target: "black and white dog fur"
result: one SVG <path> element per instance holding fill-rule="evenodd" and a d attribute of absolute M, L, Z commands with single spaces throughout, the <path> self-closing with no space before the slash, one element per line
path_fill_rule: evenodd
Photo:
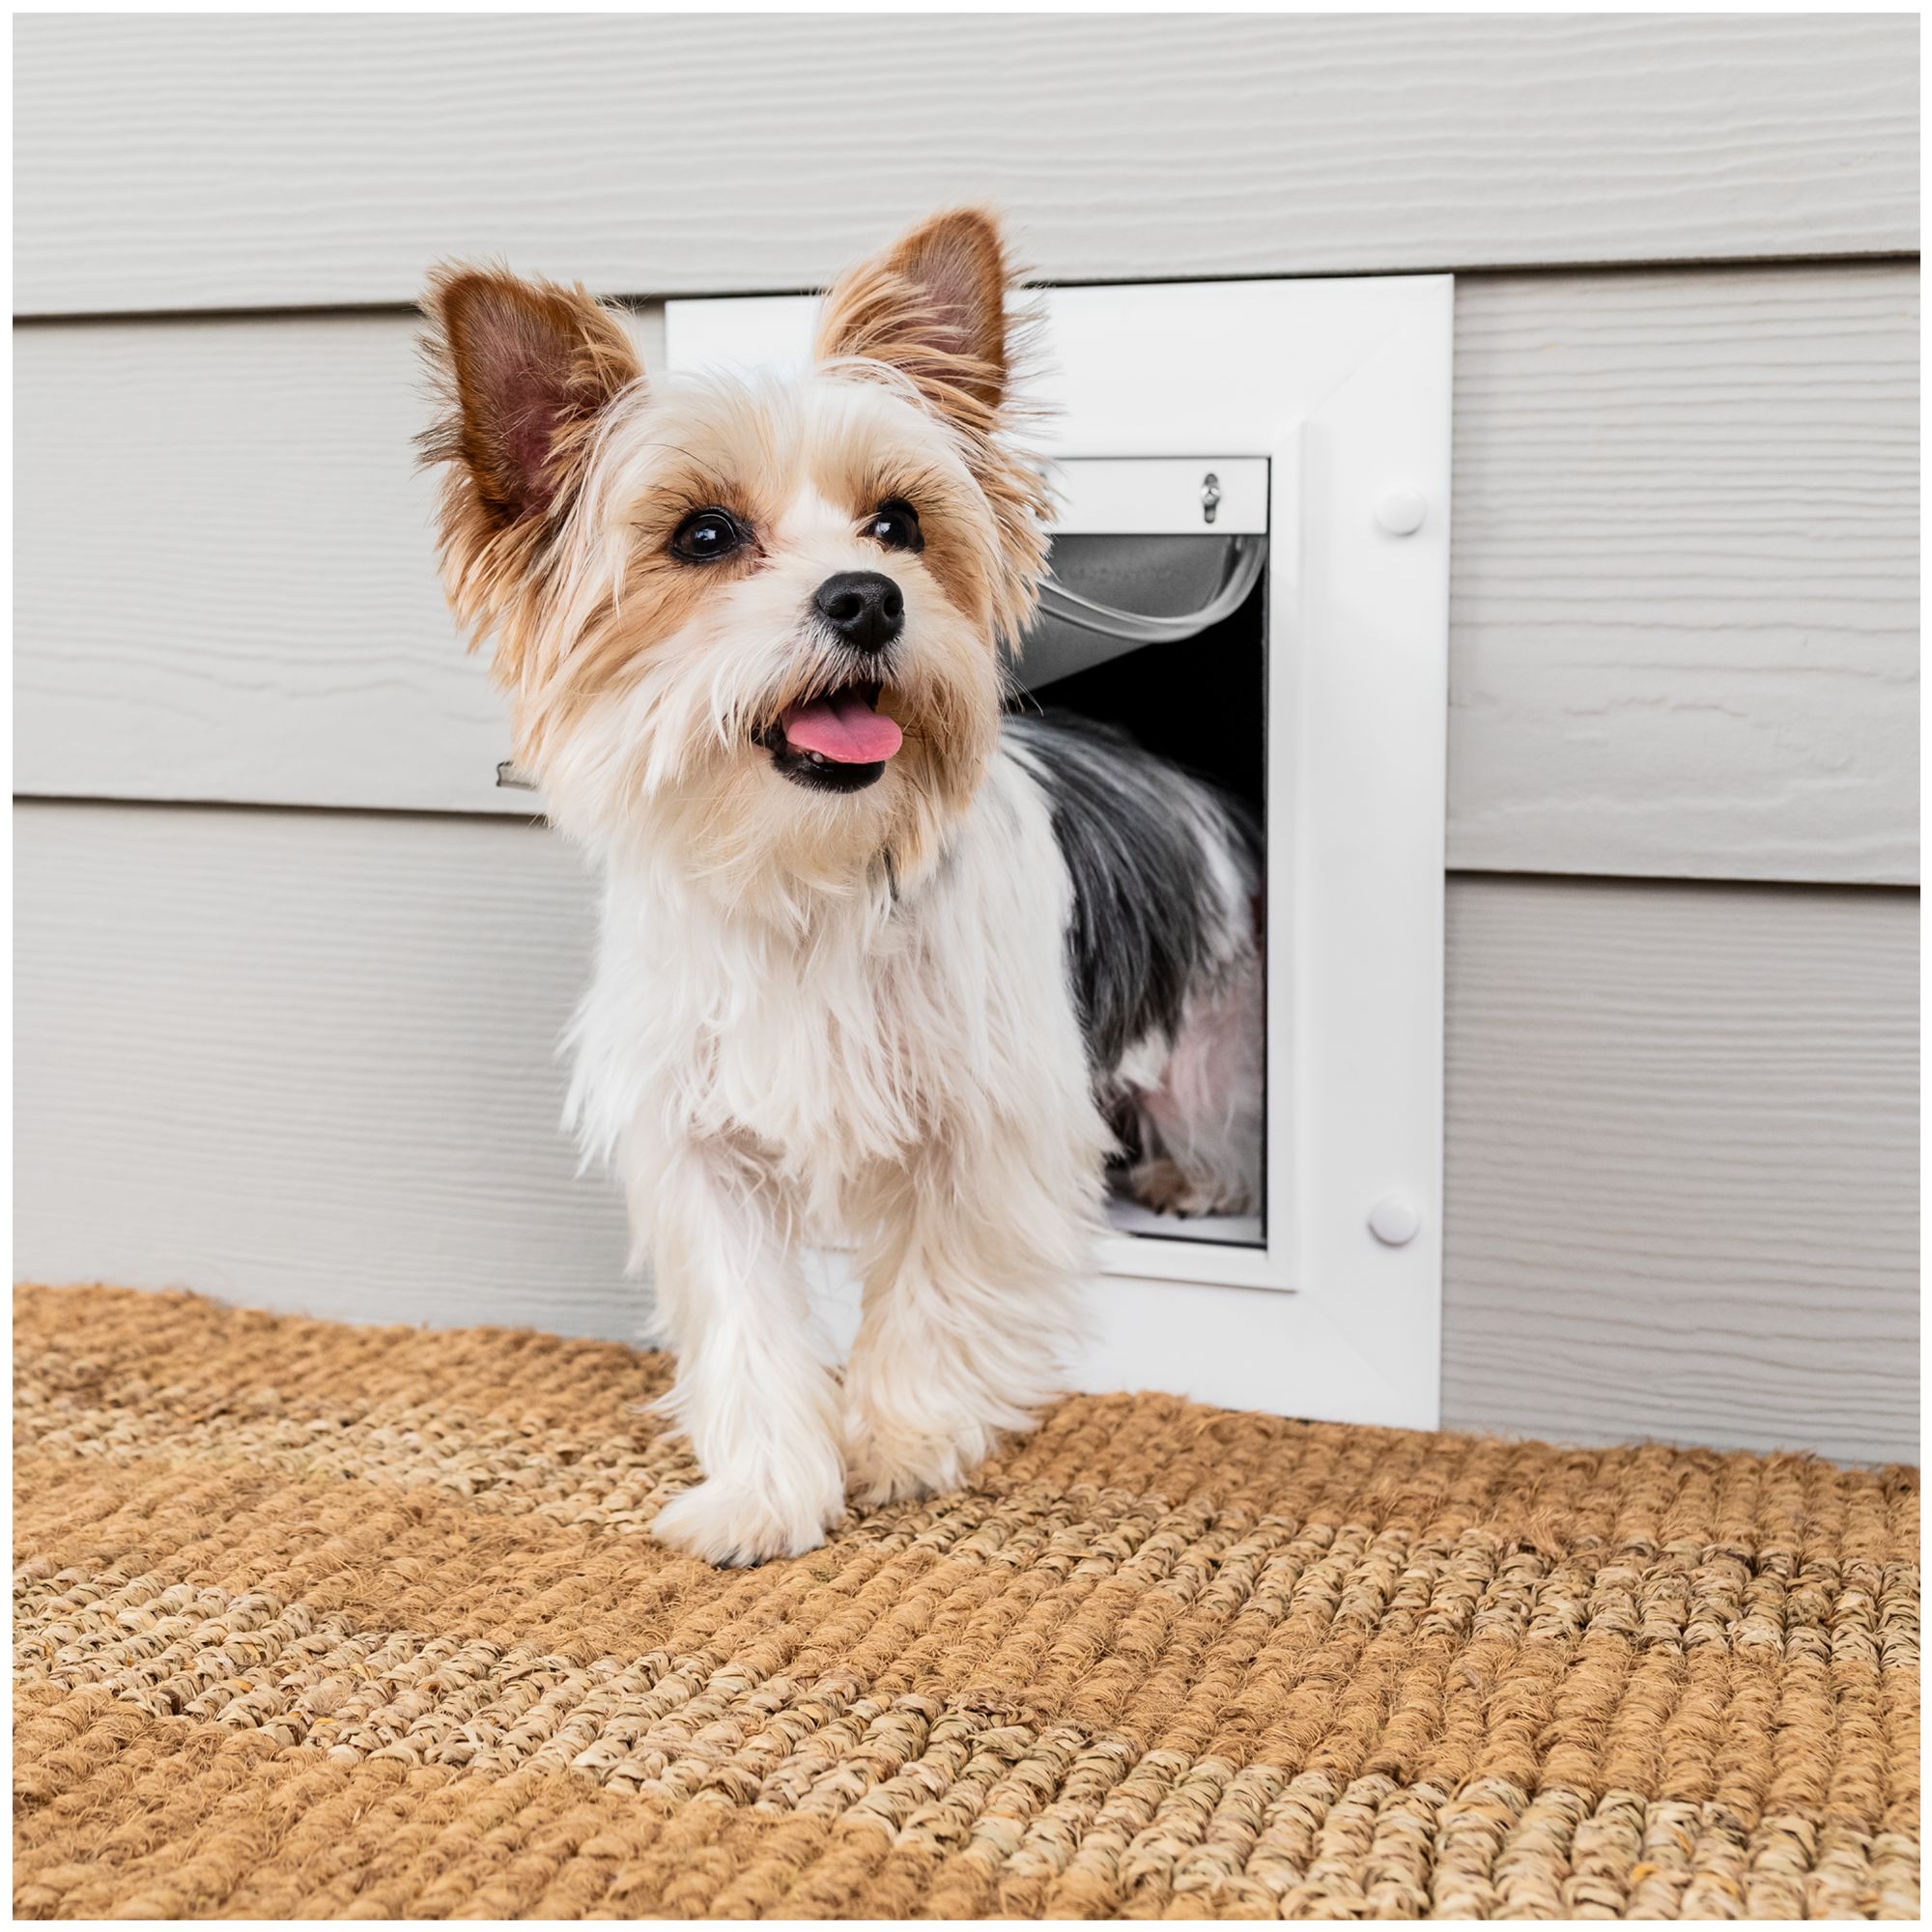
<path fill-rule="evenodd" d="M 445 406 L 427 449 L 442 465 L 444 579 L 458 615 L 497 641 L 492 668 L 511 697 L 517 751 L 560 828 L 589 849 L 604 884 L 596 973 L 572 1028 L 570 1117 L 585 1150 L 621 1178 L 661 1335 L 679 1358 L 672 1403 L 706 1476 L 660 1511 L 655 1534 L 712 1562 L 750 1562 L 813 1548 L 847 1506 L 948 1489 L 1058 1390 L 1111 1160 L 1130 1147 L 1134 1192 L 1162 1212 L 1239 1212 L 1259 1205 L 1263 1042 L 1258 867 L 1251 826 L 1225 797 L 1101 725 L 1004 714 L 1001 652 L 1025 631 L 1044 562 L 1046 509 L 1037 469 L 1017 445 L 1010 271 L 996 222 L 968 210 L 934 218 L 840 280 L 826 300 L 814 365 L 802 377 L 648 378 L 617 321 L 578 291 L 464 267 L 439 272 L 426 304 Z M 822 1357 L 808 1309 L 800 1250 L 823 1242 L 858 1251 L 864 1316 L 842 1378 Z"/>

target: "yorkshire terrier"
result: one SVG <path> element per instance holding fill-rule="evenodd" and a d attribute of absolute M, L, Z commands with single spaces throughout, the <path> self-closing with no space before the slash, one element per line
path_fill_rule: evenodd
<path fill-rule="evenodd" d="M 1016 384 L 1032 329 L 997 219 L 970 209 L 938 214 L 839 279 L 824 299 L 811 364 L 803 374 L 647 375 L 623 326 L 581 290 L 460 264 L 435 273 L 424 304 L 440 406 L 424 460 L 443 466 L 439 531 L 446 594 L 510 699 L 515 757 L 602 876 L 602 924 L 592 982 L 571 1026 L 570 1124 L 621 1179 L 660 1336 L 678 1356 L 670 1403 L 706 1474 L 656 1517 L 658 1538 L 714 1563 L 749 1563 L 813 1548 L 847 1508 L 947 1490 L 1057 1391 L 1111 1165 L 1133 1149 L 1132 1191 L 1164 1212 L 1246 1212 L 1260 1196 L 1263 1032 L 1256 841 L 1241 807 L 1108 727 L 1008 713 L 1008 661 L 1029 627 L 1048 554 L 1050 500 Z M 842 1377 L 826 1364 L 808 1305 L 801 1248 L 855 1249 L 864 1315 Z"/>

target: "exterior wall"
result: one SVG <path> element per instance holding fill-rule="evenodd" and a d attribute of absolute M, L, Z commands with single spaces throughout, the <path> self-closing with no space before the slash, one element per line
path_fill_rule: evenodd
<path fill-rule="evenodd" d="M 358 1317 L 539 1321 L 573 1332 L 628 1333 L 617 1208 L 557 1142 L 552 1044 L 583 959 L 589 899 L 572 860 L 490 783 L 504 740 L 495 702 L 440 611 L 409 439 L 419 415 L 406 305 L 429 259 L 485 251 L 632 298 L 648 354 L 664 295 L 806 287 L 926 206 L 985 192 L 1006 202 L 1044 274 L 1065 281 L 1451 268 L 1458 272 L 1444 1401 L 1449 1421 L 1589 1439 L 1643 1435 L 1917 1456 L 1917 21 L 1790 16 L 909 18 L 884 43 L 860 20 L 767 19 L 720 97 L 700 18 L 28 18 L 17 31 L 16 520 L 17 861 L 20 1274 L 186 1283 L 237 1299 Z M 897 133 L 832 134 L 802 117 L 815 75 L 857 71 Z"/>

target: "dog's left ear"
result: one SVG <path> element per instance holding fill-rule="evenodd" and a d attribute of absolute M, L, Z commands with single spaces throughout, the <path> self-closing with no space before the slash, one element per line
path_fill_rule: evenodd
<path fill-rule="evenodd" d="M 845 272 L 826 296 L 815 346 L 816 358 L 860 357 L 893 366 L 910 378 L 931 409 L 981 434 L 991 429 L 1009 389 L 1010 341 L 1006 297 L 1015 278 L 998 220 L 987 211 L 970 208 L 942 213 L 913 229 L 881 254 Z"/>

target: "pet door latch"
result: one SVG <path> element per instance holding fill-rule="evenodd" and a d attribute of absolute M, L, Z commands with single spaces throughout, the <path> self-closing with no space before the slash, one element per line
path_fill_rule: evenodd
<path fill-rule="evenodd" d="M 1201 492 L 1201 498 L 1204 523 L 1210 526 L 1215 522 L 1216 513 L 1223 497 L 1218 476 L 1210 470 L 1204 477 Z"/>

